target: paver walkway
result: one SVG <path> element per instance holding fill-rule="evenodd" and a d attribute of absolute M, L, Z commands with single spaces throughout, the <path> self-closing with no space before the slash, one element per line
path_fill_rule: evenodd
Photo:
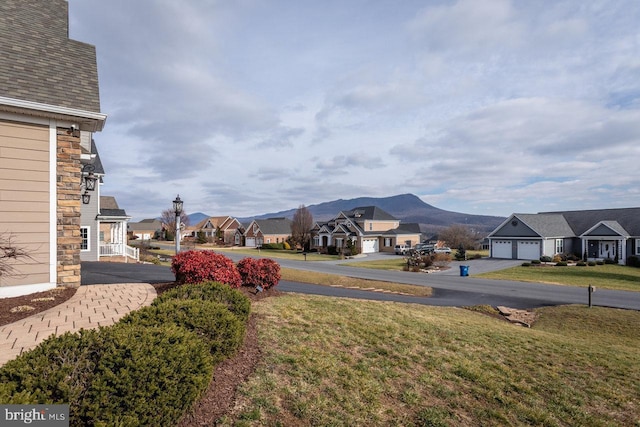
<path fill-rule="evenodd" d="M 82 329 L 90 329 L 114 324 L 128 313 L 141 307 L 150 305 L 156 296 L 156 291 L 150 284 L 138 283 L 81 286 L 71 299 L 60 305 L 16 322 L 0 327 L 0 366 L 13 359 L 24 352 L 33 348 L 51 335 L 60 335 L 66 332 L 73 332 Z"/>

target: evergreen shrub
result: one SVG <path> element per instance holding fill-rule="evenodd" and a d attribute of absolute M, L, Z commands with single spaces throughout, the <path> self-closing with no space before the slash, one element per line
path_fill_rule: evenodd
<path fill-rule="evenodd" d="M 67 333 L 49 338 L 36 347 L 4 365 L 0 370 L 0 398 L 3 403 L 70 404 L 70 426 L 152 425 L 157 426 L 174 426 L 209 385 L 214 364 L 205 342 L 194 333 L 171 324 L 149 328 L 118 324 L 112 327 L 95 330 L 82 330 L 75 334 Z"/>
<path fill-rule="evenodd" d="M 201 300 L 220 303 L 224 305 L 243 322 L 247 321 L 249 317 L 251 308 L 251 302 L 243 293 L 236 289 L 233 289 L 227 285 L 219 282 L 205 282 L 200 284 L 186 284 L 171 289 L 161 294 L 153 301 L 152 305 L 158 305 L 170 300 Z"/>
<path fill-rule="evenodd" d="M 640 259 L 638 256 L 634 256 L 632 255 L 627 258 L 626 264 L 627 266 L 636 267 L 640 267 Z"/>
<path fill-rule="evenodd" d="M 157 305 L 145 307 L 129 314 L 122 319 L 121 323 L 147 327 L 151 327 L 166 324 L 173 324 L 193 332 L 198 336 L 206 341 L 214 360 L 218 362 L 233 354 L 241 346 L 245 332 L 245 324 L 235 315 L 228 310 L 226 305 L 216 302 L 188 299 L 190 300 L 168 300 Z"/>
<path fill-rule="evenodd" d="M 284 243 L 265 243 L 261 245 L 261 249 L 270 250 L 283 250 L 284 248 Z"/>

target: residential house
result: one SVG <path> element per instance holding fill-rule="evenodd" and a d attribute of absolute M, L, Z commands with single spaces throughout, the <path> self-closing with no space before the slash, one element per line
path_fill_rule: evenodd
<path fill-rule="evenodd" d="M 404 224 L 398 219 L 376 206 L 357 207 L 349 211 L 343 211 L 330 221 L 315 224 L 312 230 L 312 248 L 324 252 L 328 251 L 329 247 L 335 247 L 338 252 L 343 252 L 347 245 L 347 241 L 351 240 L 355 245 L 360 253 L 393 252 L 396 244 L 402 244 L 413 246 L 421 241 L 421 233 L 418 224 L 410 223 Z"/>
<path fill-rule="evenodd" d="M 267 219 L 257 219 L 252 221 L 245 229 L 243 234 L 244 246 L 251 247 L 258 247 L 264 244 L 271 243 L 280 243 L 284 242 L 291 237 L 291 228 L 292 220 L 285 218 L 271 218 Z"/>
<path fill-rule="evenodd" d="M 157 219 L 145 219 L 139 222 L 128 222 L 128 230 L 131 235 L 136 237 L 142 240 L 148 240 L 155 239 L 161 235 L 163 229 L 163 225 L 161 221 Z"/>
<path fill-rule="evenodd" d="M 235 235 L 237 230 L 241 227 L 241 223 L 237 219 L 229 216 L 208 217 L 201 221 L 192 228 L 192 233 L 193 237 L 197 237 L 197 232 L 203 232 L 209 241 L 220 243 L 227 245 L 233 245 L 235 242 Z"/>
<path fill-rule="evenodd" d="M 107 116 L 101 113 L 95 47 L 68 38 L 68 3 L 64 0 L 2 0 L 0 6 L 0 125 L 0 234 L 28 252 L 29 258 L 11 263 L 15 270 L 13 275 L 0 277 L 0 297 L 28 294 L 60 286 L 80 287 L 81 219 L 81 185 L 86 189 L 88 173 L 83 175 L 82 155 L 89 149 L 93 133 L 102 130 Z"/>
<path fill-rule="evenodd" d="M 124 210 L 120 209 L 114 197 L 110 196 L 101 196 L 101 187 L 105 173 L 95 142 L 83 133 L 80 139 L 82 171 L 85 181 L 80 187 L 83 191 L 81 195 L 80 256 L 81 261 L 97 261 L 101 260 L 116 261 L 139 261 L 138 249 L 127 246 L 127 223 L 130 218 Z M 92 184 L 87 184 L 89 180 L 93 180 Z"/>
<path fill-rule="evenodd" d="M 640 208 L 611 209 L 555 212 L 532 214 L 512 214 L 489 235 L 491 257 L 513 259 L 536 260 L 543 256 L 553 256 L 559 254 L 572 254 L 580 258 L 590 260 L 599 260 L 612 259 L 623 265 L 630 255 L 640 256 Z"/>
<path fill-rule="evenodd" d="M 120 209 L 114 196 L 100 196 L 100 210 L 96 220 L 99 231 L 99 260 L 103 261 L 134 262 L 139 261 L 139 249 L 127 245 L 127 236 L 128 222 L 131 217 L 126 214 L 125 210 Z"/>

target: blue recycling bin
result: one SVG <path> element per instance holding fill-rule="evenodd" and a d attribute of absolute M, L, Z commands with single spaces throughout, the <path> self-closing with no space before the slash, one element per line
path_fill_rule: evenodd
<path fill-rule="evenodd" d="M 460 265 L 460 276 L 464 277 L 469 275 L 469 266 L 467 265 Z"/>

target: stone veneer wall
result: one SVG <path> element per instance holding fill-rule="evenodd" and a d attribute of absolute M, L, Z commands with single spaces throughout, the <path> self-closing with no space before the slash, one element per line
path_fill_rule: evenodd
<path fill-rule="evenodd" d="M 80 217 L 81 213 L 80 186 L 81 181 L 80 144 L 80 138 L 72 135 L 65 129 L 57 129 L 57 252 L 57 286 L 74 287 L 79 287 L 81 283 L 80 247 L 81 243 L 80 228 L 81 221 Z"/>

